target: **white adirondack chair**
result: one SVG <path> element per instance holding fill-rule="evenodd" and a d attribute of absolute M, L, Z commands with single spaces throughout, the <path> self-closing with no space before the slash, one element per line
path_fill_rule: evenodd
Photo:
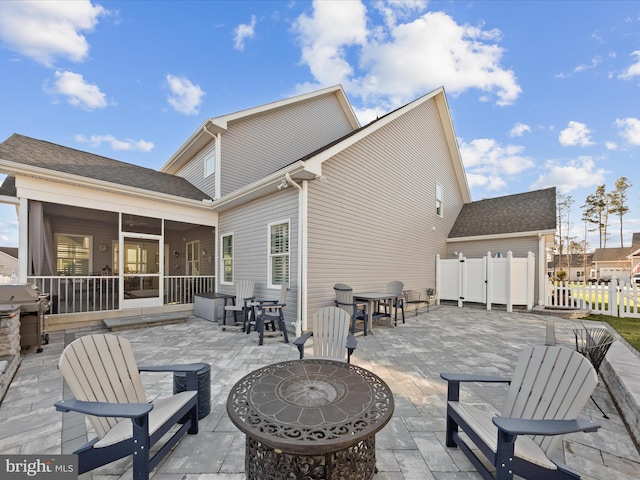
<path fill-rule="evenodd" d="M 357 347 L 357 342 L 355 338 L 349 331 L 351 316 L 343 309 L 336 307 L 324 307 L 315 312 L 312 321 L 312 330 L 297 338 L 293 343 L 297 346 L 300 353 L 300 359 L 304 358 L 304 346 L 306 341 L 313 335 L 313 357 L 329 358 L 344 361 L 346 356 L 346 361 L 350 364 L 350 358 L 353 352 Z"/>
<path fill-rule="evenodd" d="M 129 455 L 133 456 L 133 480 L 147 480 L 150 473 L 186 433 L 198 434 L 197 399 L 197 373 L 204 365 L 200 364 L 140 367 L 136 365 L 130 342 L 125 338 L 109 334 L 87 335 L 75 340 L 64 349 L 59 361 L 59 369 L 75 397 L 55 403 L 57 411 L 77 411 L 87 415 L 97 437 L 77 450 L 79 474 L 81 474 Z M 185 372 L 187 390 L 166 398 L 155 399 L 151 404 L 146 398 L 139 371 L 150 371 Z M 176 425 L 179 427 L 154 455 L 150 456 L 151 447 Z"/>
<path fill-rule="evenodd" d="M 590 420 L 577 418 L 598 382 L 596 372 L 588 360 L 577 352 L 566 348 L 553 346 L 527 347 L 521 354 L 513 375 L 509 378 L 452 373 L 444 373 L 440 376 L 448 381 L 446 446 L 460 447 L 484 478 L 500 480 L 512 479 L 514 474 L 529 479 L 575 479 L 581 477 L 552 457 L 561 439 L 562 434 L 581 431 L 596 431 L 600 426 Z M 460 382 L 510 382 L 502 412 L 496 416 L 485 410 L 459 401 Z M 495 476 L 474 451 L 473 444 L 495 468 Z"/>
<path fill-rule="evenodd" d="M 255 286 L 255 282 L 251 280 L 240 280 L 235 283 L 236 292 L 234 304 L 225 306 L 225 311 L 223 324 L 226 325 L 226 315 L 229 311 L 233 312 L 234 318 L 234 323 L 238 324 L 237 315 L 240 311 L 242 315 L 243 332 L 246 328 L 246 325 L 251 308 L 249 303 L 255 300 L 254 292 Z"/>

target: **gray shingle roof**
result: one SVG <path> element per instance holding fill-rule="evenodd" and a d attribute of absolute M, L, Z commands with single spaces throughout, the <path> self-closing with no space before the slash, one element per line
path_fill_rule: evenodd
<path fill-rule="evenodd" d="M 448 238 L 457 238 L 525 232 L 535 232 L 556 229 L 556 187 L 551 188 L 472 202 L 464 205 L 450 233 Z"/>
<path fill-rule="evenodd" d="M 602 262 L 625 261 L 627 260 L 627 256 L 634 252 L 637 248 L 637 246 L 633 247 L 623 247 L 601 248 L 596 248 L 594 252 L 593 261 L 596 262 Z"/>
<path fill-rule="evenodd" d="M 18 248 L 16 247 L 4 247 L 0 246 L 0 251 L 12 257 L 17 259 L 18 257 Z"/>
<path fill-rule="evenodd" d="M 166 194 L 189 199 L 199 200 L 211 198 L 183 178 L 86 152 L 17 134 L 13 135 L 0 144 L 0 159 L 61 172 L 112 183 Z"/>

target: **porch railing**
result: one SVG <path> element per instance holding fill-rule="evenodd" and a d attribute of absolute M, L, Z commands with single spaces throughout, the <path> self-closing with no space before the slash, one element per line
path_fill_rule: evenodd
<path fill-rule="evenodd" d="M 119 276 L 29 276 L 27 282 L 36 284 L 43 293 L 47 293 L 51 302 L 49 314 L 75 313 L 93 311 L 119 310 L 120 306 L 119 295 Z M 215 291 L 215 276 L 163 276 L 164 294 L 163 305 L 193 303 L 195 294 Z"/>

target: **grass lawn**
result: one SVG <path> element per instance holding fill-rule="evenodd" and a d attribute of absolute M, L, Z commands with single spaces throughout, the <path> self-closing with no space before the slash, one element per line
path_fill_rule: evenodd
<path fill-rule="evenodd" d="M 640 351 L 640 319 L 632 318 L 622 318 L 599 314 L 592 314 L 585 318 L 585 320 L 599 321 L 607 323 L 613 327 L 625 340 L 637 350 Z"/>

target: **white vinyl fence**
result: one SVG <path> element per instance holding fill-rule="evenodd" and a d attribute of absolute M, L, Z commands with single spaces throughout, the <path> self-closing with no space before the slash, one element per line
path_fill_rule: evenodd
<path fill-rule="evenodd" d="M 501 304 L 506 305 L 508 311 L 512 311 L 513 305 L 524 305 L 529 309 L 533 309 L 535 286 L 535 271 L 536 267 L 535 256 L 531 251 L 526 258 L 514 258 L 510 250 L 505 257 L 492 257 L 489 251 L 483 258 L 466 258 L 461 254 L 455 259 L 441 259 L 439 254 L 436 259 L 436 284 L 438 295 L 438 300 L 453 300 L 458 302 L 458 306 L 463 306 L 464 302 L 484 303 L 489 311 L 492 304 Z"/>
<path fill-rule="evenodd" d="M 607 284 L 585 283 L 573 281 L 565 282 L 551 281 L 547 283 L 545 305 L 557 308 L 578 308 L 591 310 L 592 313 L 623 317 L 640 318 L 640 290 L 636 284 L 631 284 L 623 281 L 619 282 L 615 278 Z"/>

